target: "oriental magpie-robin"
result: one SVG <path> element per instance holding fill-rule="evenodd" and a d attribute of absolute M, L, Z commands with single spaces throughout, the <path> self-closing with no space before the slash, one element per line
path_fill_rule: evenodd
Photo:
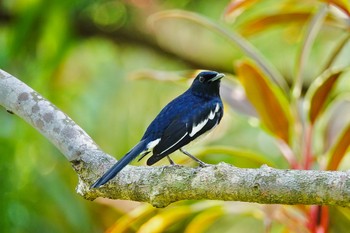
<path fill-rule="evenodd" d="M 122 158 L 91 186 L 91 188 L 97 188 L 106 183 L 115 176 L 128 164 L 140 154 L 140 160 L 149 153 L 152 152 L 152 154 L 147 161 L 147 165 L 152 165 L 161 159 L 167 157 L 170 163 L 174 164 L 168 155 L 179 149 L 183 153 L 195 160 L 202 166 L 206 165 L 201 161 L 182 149 L 186 145 L 195 139 L 214 128 L 220 121 L 223 115 L 223 105 L 219 94 L 220 80 L 225 75 L 212 71 L 205 71 L 199 73 L 188 90 L 173 100 L 167 105 L 162 110 L 148 127 L 141 140 Z"/>

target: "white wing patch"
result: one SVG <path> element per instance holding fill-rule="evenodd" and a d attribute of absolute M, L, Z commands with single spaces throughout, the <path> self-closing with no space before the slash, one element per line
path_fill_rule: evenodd
<path fill-rule="evenodd" d="M 160 141 L 162 139 L 159 138 L 157 139 L 152 141 L 147 144 L 147 149 L 150 150 L 154 148 Z"/>
<path fill-rule="evenodd" d="M 212 111 L 211 110 L 207 118 L 208 119 L 206 119 L 199 123 L 195 125 L 195 123 L 193 126 L 190 134 L 188 135 L 191 137 L 192 137 L 198 132 L 206 125 L 209 120 L 213 120 L 214 119 L 217 112 L 219 111 L 220 107 L 218 103 L 217 102 L 214 112 Z"/>
<path fill-rule="evenodd" d="M 208 121 L 208 119 L 206 119 L 204 120 L 198 124 L 197 125 L 193 125 L 191 133 L 190 132 L 189 136 L 192 137 L 204 127 Z"/>
<path fill-rule="evenodd" d="M 217 112 L 213 112 L 211 111 L 208 117 L 210 120 L 213 120 L 215 116 L 215 113 Z"/>
<path fill-rule="evenodd" d="M 218 103 L 216 104 L 215 113 L 219 111 L 220 107 Z"/>

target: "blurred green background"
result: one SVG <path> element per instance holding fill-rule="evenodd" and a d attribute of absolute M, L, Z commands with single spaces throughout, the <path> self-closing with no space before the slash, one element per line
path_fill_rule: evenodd
<path fill-rule="evenodd" d="M 245 56 L 241 49 L 202 25 L 183 19 L 150 16 L 163 10 L 178 9 L 199 14 L 230 30 L 239 32 L 262 53 L 265 57 L 282 75 L 288 86 L 292 86 L 300 43 L 309 18 L 321 5 L 323 1 L 243 1 L 242 14 L 235 14 L 235 1 L 145 0 L 105 0 L 101 1 L 83 0 L 3 0 L 0 4 L 0 68 L 12 74 L 33 88 L 65 112 L 92 137 L 104 151 L 120 158 L 139 140 L 147 126 L 163 106 L 186 89 L 196 69 L 211 69 L 226 73 L 228 78 L 223 83 L 228 87 L 236 86 L 234 63 Z M 211 201 L 182 201 L 159 211 L 149 205 L 126 201 L 115 201 L 102 199 L 92 202 L 85 200 L 75 193 L 77 177 L 66 158 L 34 129 L 15 115 L 10 115 L 3 108 L 0 112 L 0 178 L 0 232 L 105 232 L 114 232 L 307 232 L 307 217 L 302 210 L 287 206 Z M 256 117 L 235 110 L 228 95 L 223 122 L 209 139 L 193 146 L 192 151 L 208 163 L 228 162 L 240 167 L 258 167 L 265 162 L 274 167 L 289 168 L 288 163 L 283 158 L 273 135 L 262 129 Z M 319 74 L 327 59 L 343 40 L 349 37 L 347 28 L 337 21 L 327 18 L 326 25 L 315 40 L 304 74 L 304 90 Z M 334 232 L 346 232 L 350 215 L 347 210 L 338 209 L 333 213 L 342 224 L 332 224 Z M 349 62 L 349 46 L 344 45 L 333 66 L 347 66 Z M 187 166 L 195 165 L 181 155 L 175 153 L 174 160 Z M 337 89 L 348 91 L 349 84 L 345 83 Z M 279 14 L 286 17 L 267 18 L 262 16 Z M 237 88 L 232 91 L 233 96 L 244 89 Z M 219 153 L 220 147 L 228 151 Z M 143 161 L 134 164 L 144 165 Z M 214 153 L 208 153 L 210 147 Z M 343 165 L 343 170 L 350 167 Z"/>

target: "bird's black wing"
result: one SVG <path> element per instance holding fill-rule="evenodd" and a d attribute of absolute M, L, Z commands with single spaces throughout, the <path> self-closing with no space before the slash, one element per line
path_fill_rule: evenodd
<path fill-rule="evenodd" d="M 184 114 L 179 114 L 179 117 L 175 118 L 164 131 L 160 141 L 153 149 L 153 155 L 147 160 L 147 165 L 151 165 L 155 163 L 166 156 L 188 144 L 199 136 L 210 130 L 216 126 L 220 121 L 222 117 L 223 113 L 222 104 L 218 102 L 211 102 L 203 105 L 197 106 L 192 108 Z"/>

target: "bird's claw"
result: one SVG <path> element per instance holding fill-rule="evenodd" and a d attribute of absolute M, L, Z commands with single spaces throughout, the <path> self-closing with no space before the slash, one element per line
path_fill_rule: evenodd
<path fill-rule="evenodd" d="M 200 163 L 199 161 L 199 167 L 203 168 L 207 167 L 211 166 L 210 165 L 201 161 Z"/>

